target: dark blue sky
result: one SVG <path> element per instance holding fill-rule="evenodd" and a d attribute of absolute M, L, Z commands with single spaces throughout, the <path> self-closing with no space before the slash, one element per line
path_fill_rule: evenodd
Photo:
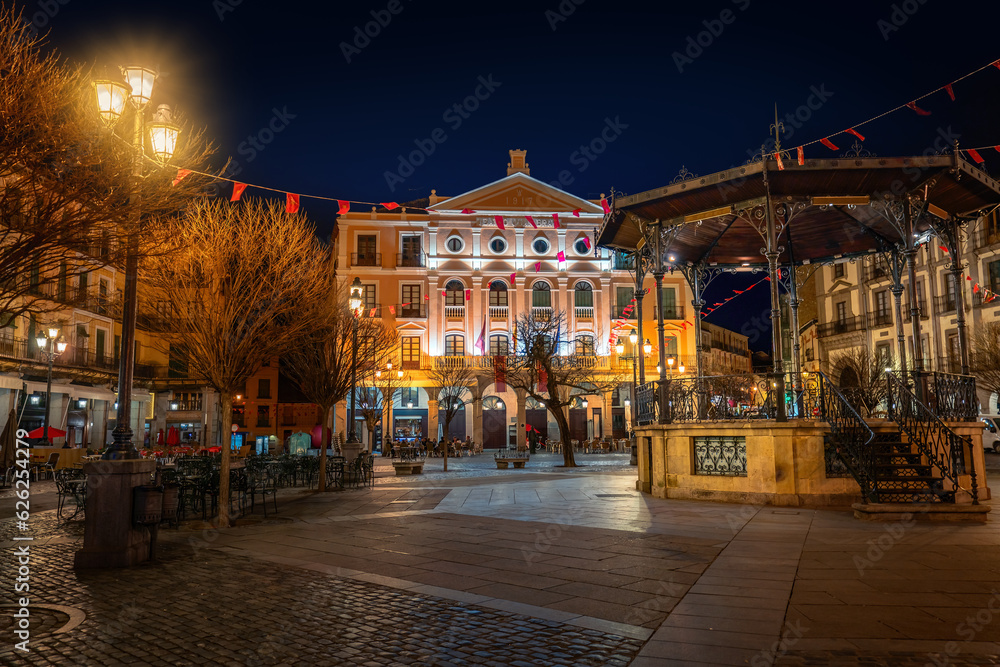
<path fill-rule="evenodd" d="M 155 96 L 205 127 L 224 155 L 239 161 L 239 180 L 300 192 L 371 201 L 416 199 L 436 188 L 440 194 L 457 194 L 504 176 L 508 148 L 527 148 L 532 175 L 548 182 L 568 171 L 567 191 L 592 199 L 615 188 L 631 194 L 666 184 L 683 165 L 700 175 L 741 163 L 766 139 L 776 103 L 781 116 L 813 102 L 786 145 L 812 141 L 907 101 L 1000 57 L 990 32 L 1000 14 L 995 3 L 933 1 L 808 3 L 799 1 L 721 0 L 693 3 L 572 0 L 491 3 L 392 1 L 267 3 L 235 0 L 157 3 L 47 0 L 22 4 L 65 56 L 105 66 L 142 61 L 164 71 Z M 959 133 L 965 147 L 1000 143 L 1000 130 L 994 122 L 1000 88 L 1000 70 L 990 69 L 956 85 L 957 103 L 942 93 L 920 103 L 933 114 L 922 118 L 905 110 L 863 128 L 868 149 L 880 155 L 919 154 L 932 144 L 940 129 Z M 744 310 L 756 316 L 764 307 L 750 298 L 730 303 L 711 319 L 740 330 Z M 576 152 L 601 134 L 609 119 L 619 128 L 604 152 L 589 159 Z M 431 140 L 434 149 L 413 172 L 399 171 L 400 159 Z M 331 208 L 303 198 L 303 209 L 327 229 L 332 219 Z M 478 90 L 482 98 L 472 113 L 445 112 Z M 1000 152 L 986 155 L 988 170 L 1000 169 Z M 264 146 L 261 130 L 282 126 Z M 406 176 L 390 189 L 386 172 Z M 376 36 L 356 39 L 358 30 L 373 32 L 380 17 Z M 841 134 L 838 144 L 845 151 L 853 141 Z M 481 85 L 480 77 L 493 82 L 491 92 Z"/>

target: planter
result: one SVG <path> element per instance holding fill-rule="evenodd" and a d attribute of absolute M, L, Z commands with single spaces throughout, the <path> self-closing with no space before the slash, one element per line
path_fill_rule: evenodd
<path fill-rule="evenodd" d="M 136 525 L 155 525 L 159 523 L 162 517 L 163 509 L 163 487 L 148 485 L 133 487 L 133 505 L 132 522 Z"/>

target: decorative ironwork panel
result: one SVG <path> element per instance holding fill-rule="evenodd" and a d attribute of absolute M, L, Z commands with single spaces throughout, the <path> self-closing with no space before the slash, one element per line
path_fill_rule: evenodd
<path fill-rule="evenodd" d="M 827 437 L 824 442 L 825 476 L 828 478 L 846 478 L 852 476 L 850 471 L 837 453 L 837 445 L 831 438 Z"/>
<path fill-rule="evenodd" d="M 747 477 L 747 463 L 746 440 L 744 436 L 705 436 L 694 438 L 695 467 L 694 474 L 699 475 L 732 476 Z"/>

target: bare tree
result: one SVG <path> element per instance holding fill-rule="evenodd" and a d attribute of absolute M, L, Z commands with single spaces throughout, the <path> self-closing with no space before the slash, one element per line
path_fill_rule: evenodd
<path fill-rule="evenodd" d="M 979 323 L 973 334 L 972 341 L 972 371 L 976 378 L 977 385 L 988 392 L 1000 394 L 1000 322 Z M 995 406 L 988 406 L 986 412 L 991 413 L 995 410 Z"/>
<path fill-rule="evenodd" d="M 18 10 L 0 3 L 0 221 L 0 309 L 6 320 L 25 313 L 44 313 L 85 301 L 88 295 L 67 290 L 68 281 L 106 263 L 123 266 L 128 239 L 133 239 L 138 253 L 160 252 L 163 228 L 155 221 L 174 215 L 199 194 L 207 179 L 194 175 L 173 187 L 176 169 L 163 166 L 105 127 L 99 116 L 89 70 L 63 62 L 56 53 L 44 50 L 44 44 Z M 175 159 L 192 170 L 207 171 L 206 162 L 212 150 L 198 133 L 187 127 Z M 151 167 L 146 178 L 134 177 L 137 160 Z"/>
<path fill-rule="evenodd" d="M 893 366 L 893 356 L 874 352 L 865 345 L 849 348 L 831 357 L 831 364 L 840 390 L 862 416 L 872 416 L 876 409 L 888 399 L 888 385 L 885 377 L 886 369 Z"/>
<path fill-rule="evenodd" d="M 331 262 L 321 279 L 321 290 L 312 300 L 303 303 L 300 317 L 309 323 L 307 329 L 301 333 L 294 347 L 283 356 L 282 361 L 290 378 L 297 383 L 303 394 L 319 407 L 324 416 L 320 454 L 320 471 L 318 489 L 322 492 L 326 490 L 326 455 L 329 436 L 327 426 L 333 406 L 349 396 L 352 386 L 353 326 L 358 326 L 357 374 L 361 378 L 373 374 L 375 369 L 383 367 L 386 361 L 395 353 L 397 346 L 397 333 L 380 318 L 366 317 L 360 312 L 352 312 L 349 306 L 349 288 L 345 282 L 334 277 Z"/>
<path fill-rule="evenodd" d="M 276 204 L 250 199 L 236 206 L 227 202 L 202 202 L 191 207 L 186 218 L 173 224 L 171 238 L 175 251 L 171 255 L 148 258 L 143 268 L 148 288 L 143 290 L 143 304 L 169 304 L 176 326 L 175 335 L 168 338 L 174 352 L 179 352 L 195 375 L 201 377 L 220 394 L 221 425 L 224 440 L 231 427 L 233 397 L 263 364 L 286 353 L 308 334 L 314 323 L 301 315 L 303 306 L 324 297 L 325 256 L 312 230 L 300 216 L 288 215 Z M 219 524 L 229 525 L 230 446 L 223 445 L 220 484 Z"/>
<path fill-rule="evenodd" d="M 510 388 L 522 391 L 528 396 L 545 405 L 554 417 L 559 428 L 566 468 L 576 466 L 566 411 L 572 403 L 574 390 L 579 395 L 601 394 L 612 391 L 626 381 L 626 376 L 610 369 L 600 369 L 597 357 L 590 354 L 563 354 L 571 349 L 575 353 L 583 336 L 569 337 L 565 311 L 556 311 L 547 317 L 537 317 L 531 313 L 519 314 L 514 325 L 517 344 L 514 356 L 508 357 L 505 381 Z"/>
<path fill-rule="evenodd" d="M 447 473 L 449 446 L 448 435 L 451 423 L 460 410 L 471 401 L 465 399 L 467 395 L 471 397 L 469 387 L 475 384 L 478 374 L 474 369 L 464 363 L 449 362 L 447 358 L 442 358 L 427 374 L 428 379 L 432 381 L 436 388 L 439 410 L 444 416 L 445 422 L 443 430 L 445 437 L 445 445 L 443 453 L 443 470 Z"/>

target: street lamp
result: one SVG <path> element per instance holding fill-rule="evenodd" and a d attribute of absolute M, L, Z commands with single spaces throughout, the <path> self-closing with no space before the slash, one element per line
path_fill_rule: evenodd
<path fill-rule="evenodd" d="M 359 312 L 363 302 L 362 298 L 363 286 L 359 277 L 356 277 L 351 285 L 349 304 L 352 314 L 352 330 L 353 337 L 351 370 L 352 374 L 350 416 L 350 425 L 348 439 L 346 444 L 357 445 L 361 444 L 357 437 L 355 420 L 356 404 L 357 366 L 357 343 L 358 321 Z"/>
<path fill-rule="evenodd" d="M 637 386 L 637 362 L 640 358 L 636 344 L 638 340 L 638 336 L 634 328 L 629 335 L 629 339 L 632 346 L 632 353 L 629 355 L 624 355 L 625 346 L 623 338 L 619 337 L 616 342 L 615 349 L 621 358 L 630 360 L 632 364 L 633 378 L 631 389 L 631 396 L 633 400 L 636 398 Z M 637 413 L 638 403 L 636 403 L 636 408 L 632 412 L 632 420 L 633 426 L 637 425 Z"/>
<path fill-rule="evenodd" d="M 145 111 L 151 99 L 157 72 L 148 68 L 133 66 L 121 69 L 123 80 L 105 79 L 94 82 L 99 115 L 109 128 L 113 128 L 125 113 L 126 102 L 130 102 L 134 108 L 132 132 L 126 134 L 134 150 L 133 176 L 137 186 L 143 177 L 144 158 L 148 152 L 162 165 L 169 161 L 175 150 L 180 129 L 171 122 L 170 108 L 160 104 L 147 124 Z M 116 424 L 113 434 L 113 443 L 105 452 L 102 458 L 107 460 L 132 459 L 140 457 L 133 443 L 133 432 L 130 425 L 134 363 L 136 314 L 137 308 L 137 236 L 133 227 L 126 249 L 125 281 L 122 312 L 118 386 L 118 400 L 116 406 Z M 133 223 L 139 223 L 141 200 L 137 187 L 131 196 Z"/>
<path fill-rule="evenodd" d="M 53 362 L 55 357 L 64 352 L 67 346 L 64 340 L 55 341 L 59 334 L 59 328 L 51 327 L 48 331 L 37 336 L 36 341 L 41 354 L 47 357 L 48 367 L 44 420 L 43 425 L 43 437 L 39 447 L 47 447 L 51 446 L 49 439 L 49 427 Z"/>

